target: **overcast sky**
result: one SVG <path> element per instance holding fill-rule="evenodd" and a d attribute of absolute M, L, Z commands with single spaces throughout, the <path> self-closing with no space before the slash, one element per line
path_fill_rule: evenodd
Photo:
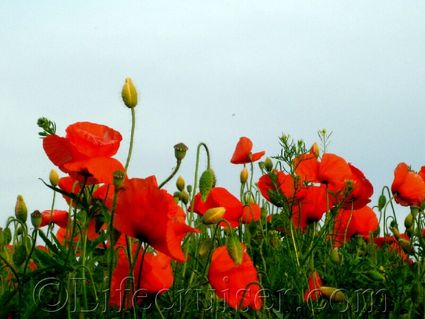
<path fill-rule="evenodd" d="M 52 166 L 43 151 L 36 122 L 41 115 L 57 122 L 57 133 L 63 136 L 66 126 L 77 121 L 90 121 L 108 125 L 120 131 L 124 137 L 118 157 L 124 162 L 128 144 L 131 114 L 121 103 L 120 92 L 125 77 L 131 75 L 139 91 L 140 101 L 137 111 L 136 146 L 129 173 L 134 178 L 155 174 L 161 182 L 174 166 L 173 145 L 181 141 L 190 147 L 182 172 L 189 183 L 193 181 L 194 155 L 197 143 L 205 142 L 209 145 L 219 185 L 228 187 L 237 195 L 240 166 L 230 165 L 230 157 L 240 136 L 248 136 L 254 141 L 254 150 L 265 150 L 270 157 L 279 153 L 278 137 L 283 133 L 304 139 L 308 145 L 318 140 L 316 131 L 324 127 L 333 132 L 329 151 L 340 155 L 361 169 L 374 185 L 376 194 L 392 182 L 394 167 L 403 160 L 416 169 L 425 164 L 425 2 L 421 0 L 329 1 L 280 0 L 276 1 L 163 1 L 159 0 L 119 1 L 36 1 L 2 0 L 0 4 L 0 102 L 2 171 L 0 187 L 0 226 L 13 211 L 17 194 L 23 194 L 30 211 L 50 208 L 51 192 L 37 178 L 46 178 Z"/>

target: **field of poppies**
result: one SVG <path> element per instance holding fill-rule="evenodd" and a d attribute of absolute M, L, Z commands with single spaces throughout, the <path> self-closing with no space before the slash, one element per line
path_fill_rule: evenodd
<path fill-rule="evenodd" d="M 423 318 L 425 314 L 425 215 L 425 166 L 419 169 L 402 162 L 394 168 L 392 185 L 381 190 L 378 203 L 370 203 L 374 187 L 358 167 L 336 154 L 327 152 L 328 136 L 325 130 L 319 131 L 318 142 L 311 146 L 285 135 L 280 137 L 281 154 L 266 154 L 256 148 L 248 137 L 241 136 L 228 160 L 240 168 L 240 191 L 235 195 L 223 185 L 216 185 L 216 173 L 210 163 L 210 151 L 205 143 L 189 147 L 196 152 L 194 176 L 179 176 L 178 171 L 189 148 L 183 143 L 175 145 L 175 168 L 167 179 L 160 181 L 154 176 L 136 177 L 126 175 L 133 149 L 137 90 L 128 77 L 122 89 L 122 99 L 132 118 L 130 145 L 125 164 L 114 158 L 122 139 L 120 132 L 101 124 L 81 122 L 68 125 L 65 136 L 57 135 L 55 123 L 45 118 L 38 119 L 43 150 L 55 168 L 45 180 L 46 191 L 52 191 L 53 197 L 43 210 L 28 211 L 23 197 L 18 195 L 14 213 L 0 230 L 0 318 L 320 318 L 338 317 L 347 318 Z M 397 220 L 395 210 L 398 205 L 411 207 L 404 220 Z M 59 201 L 66 201 L 68 210 L 55 209 Z"/>

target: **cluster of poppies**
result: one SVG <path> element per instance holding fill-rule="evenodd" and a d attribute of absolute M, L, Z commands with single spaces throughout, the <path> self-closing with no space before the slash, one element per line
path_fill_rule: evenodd
<path fill-rule="evenodd" d="M 200 230 L 187 225 L 186 211 L 194 212 L 223 228 L 232 228 L 259 221 L 262 211 L 261 205 L 250 196 L 240 200 L 225 188 L 212 185 L 205 196 L 200 192 L 194 195 L 190 207 L 181 206 L 169 192 L 159 187 L 155 176 L 144 178 L 129 178 L 124 167 L 115 157 L 122 138 L 120 133 L 106 126 L 87 122 L 78 122 L 67 127 L 65 138 L 49 133 L 43 140 L 43 147 L 49 159 L 67 175 L 52 183 L 59 186 L 71 206 L 77 208 L 84 193 L 83 188 L 91 186 L 92 198 L 85 204 L 90 206 L 97 201 L 114 213 L 113 226 L 122 236 L 113 244 L 118 257 L 112 276 L 110 306 L 131 308 L 129 300 L 123 305 L 122 284 L 133 269 L 142 269 L 141 273 L 135 271 L 133 289 L 144 289 L 147 293 L 163 292 L 170 288 L 174 282 L 171 261 L 185 262 L 188 256 L 182 249 L 182 242 L 188 233 L 200 233 Z M 265 171 L 256 184 L 264 199 L 287 213 L 294 227 L 302 231 L 332 212 L 333 230 L 330 237 L 337 248 L 356 234 L 370 240 L 370 235 L 378 229 L 378 220 L 374 211 L 367 205 L 373 193 L 373 186 L 360 170 L 340 156 L 329 153 L 320 154 L 318 146 L 314 144 L 309 151 L 295 157 L 292 161 L 292 174 L 274 168 L 270 158 L 266 160 Z M 231 247 L 224 245 L 215 248 L 211 255 L 208 278 L 218 297 L 223 299 L 234 309 L 250 307 L 257 310 L 263 307 L 259 292 L 260 286 L 256 269 L 244 244 L 239 243 L 241 258 L 235 258 Z M 425 166 L 418 174 L 412 171 L 403 163 L 397 166 L 392 189 L 396 202 L 402 205 L 419 206 L 425 201 Z M 253 144 L 249 138 L 241 137 L 230 160 L 234 164 L 242 164 L 241 183 L 246 183 L 248 174 L 245 165 L 260 160 L 266 152 L 252 152 Z M 60 227 L 57 236 L 62 243 L 66 241 L 68 223 L 71 219 L 66 211 L 56 210 L 43 212 L 40 227 L 53 223 Z M 87 228 L 88 239 L 93 240 L 107 231 L 107 224 L 95 228 L 96 213 L 93 213 Z M 314 300 L 320 293 L 311 296 L 311 291 L 322 285 L 319 273 L 313 272 L 306 295 Z M 134 242 L 130 251 L 125 239 L 132 238 L 150 246 L 156 251 L 145 251 Z M 388 244 L 398 246 L 398 237 L 375 238 L 379 245 Z M 80 240 L 77 234 L 73 241 Z"/>

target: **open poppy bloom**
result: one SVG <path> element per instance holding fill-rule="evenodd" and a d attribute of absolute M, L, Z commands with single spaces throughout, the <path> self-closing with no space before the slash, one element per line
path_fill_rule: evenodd
<path fill-rule="evenodd" d="M 46 226 L 47 225 L 51 223 L 53 223 L 59 226 L 60 227 L 66 227 L 68 222 L 68 212 L 63 210 L 46 210 L 41 213 L 41 215 L 42 219 L 40 227 Z"/>
<path fill-rule="evenodd" d="M 242 243 L 243 249 L 243 259 L 240 265 L 236 264 L 231 257 L 226 246 L 217 247 L 214 251 L 211 258 L 211 262 L 208 275 L 209 282 L 214 289 L 217 296 L 222 299 L 231 307 L 235 309 L 243 309 L 247 307 L 251 307 L 255 310 L 261 309 L 262 305 L 262 300 L 260 294 L 260 288 L 258 284 L 258 278 L 256 269 L 251 259 L 246 251 L 246 247 Z"/>
<path fill-rule="evenodd" d="M 343 209 L 338 212 L 335 217 L 334 234 L 335 245 L 339 246 L 343 243 L 349 240 L 352 236 L 357 235 L 361 236 L 367 240 L 369 239 L 370 233 L 376 231 L 379 225 L 376 215 L 372 209 L 368 206 L 364 206 L 363 208 L 356 210 L 345 210 Z"/>
<path fill-rule="evenodd" d="M 298 156 L 293 162 L 296 174 L 304 181 L 309 182 L 327 184 L 330 191 L 339 191 L 343 189 L 345 185 L 345 180 L 350 178 L 352 173 L 349 164 L 341 157 L 334 154 L 328 153 L 323 154 L 320 162 L 313 153 L 309 153 Z"/>
<path fill-rule="evenodd" d="M 172 286 L 174 279 L 169 257 L 159 252 L 155 254 L 151 252 L 144 253 L 143 250 L 140 251 L 135 262 L 134 271 L 134 278 L 130 273 L 130 266 L 127 255 L 124 249 L 120 248 L 118 251 L 117 264 L 113 272 L 112 277 L 110 291 L 110 306 L 118 308 L 118 310 L 133 308 L 136 303 L 141 304 L 148 294 L 156 293 L 160 294 L 166 292 Z M 133 248 L 133 255 L 136 250 L 136 243 Z M 131 287 L 133 283 L 135 290 Z M 123 304 L 124 299 L 125 303 Z"/>
<path fill-rule="evenodd" d="M 395 236 L 391 236 L 387 235 L 383 237 L 378 237 L 374 238 L 374 243 L 381 248 L 386 246 L 386 244 L 389 248 L 389 249 L 397 253 L 403 260 L 404 261 L 408 260 L 408 255 L 404 252 L 397 239 Z M 400 234 L 400 238 L 402 238 L 409 241 L 410 239 L 407 234 Z"/>
<path fill-rule="evenodd" d="M 238 142 L 234 151 L 233 155 L 231 159 L 231 163 L 236 164 L 244 164 L 257 161 L 258 160 L 265 154 L 265 151 L 258 152 L 256 153 L 252 153 L 253 144 L 251 140 L 249 138 L 245 137 L 241 137 Z"/>
<path fill-rule="evenodd" d="M 343 199 L 343 209 L 359 209 L 368 204 L 373 193 L 373 187 L 370 182 L 358 168 L 351 164 L 348 164 L 351 170 L 351 174 L 350 178 L 346 179 L 346 187 L 349 187 L 348 196 Z"/>
<path fill-rule="evenodd" d="M 313 186 L 305 187 L 301 197 L 296 201 L 292 207 L 292 222 L 295 227 L 305 229 L 310 223 L 315 222 L 320 220 L 325 212 L 329 209 L 327 200 L 326 187 L 323 185 L 319 186 Z"/>
<path fill-rule="evenodd" d="M 405 163 L 399 163 L 394 172 L 394 179 L 391 188 L 395 201 L 399 204 L 403 206 L 420 206 L 425 200 L 425 181 L 422 176 L 410 170 L 408 165 Z M 422 168 L 421 173 L 422 175 Z"/>
<path fill-rule="evenodd" d="M 114 171 L 119 170 L 124 171 L 122 164 L 117 160 L 111 157 L 117 153 L 122 138 L 120 133 L 104 125 L 87 122 L 77 122 L 67 127 L 65 137 L 60 137 L 55 134 L 46 136 L 43 140 L 43 147 L 50 160 L 64 172 L 69 174 L 73 177 L 88 184 L 105 183 L 112 184 L 112 175 Z"/>
<path fill-rule="evenodd" d="M 318 300 L 321 296 L 322 294 L 320 290 L 320 288 L 323 284 L 322 280 L 318 272 L 314 271 L 310 276 L 308 280 L 308 287 L 305 291 L 304 296 L 304 301 L 308 303 L 309 300 L 314 301 Z"/>
<path fill-rule="evenodd" d="M 259 220 L 261 215 L 261 209 L 259 205 L 255 203 L 251 203 L 244 206 L 243 205 L 243 210 L 241 219 L 242 223 L 248 224 L 252 222 L 252 221 L 256 221 L 255 222 Z"/>
<path fill-rule="evenodd" d="M 211 208 L 224 207 L 226 211 L 222 218 L 225 219 L 230 223 L 232 227 L 236 227 L 239 225 L 239 221 L 243 213 L 243 206 L 240 200 L 237 198 L 226 189 L 221 187 L 213 187 L 210 191 L 204 203 L 202 200 L 200 192 L 195 195 L 194 200 L 193 211 L 203 216 L 207 210 Z M 227 223 L 220 223 L 221 226 L 227 226 Z"/>
<path fill-rule="evenodd" d="M 284 202 L 290 203 L 295 197 L 299 196 L 302 189 L 299 184 L 292 176 L 281 171 L 274 170 L 269 173 L 261 176 L 257 183 L 257 185 L 263 197 L 273 204 L 279 207 L 282 207 Z"/>
<path fill-rule="evenodd" d="M 174 201 L 173 196 L 163 189 L 159 189 L 155 176 L 151 176 L 145 179 L 135 178 L 126 180 L 118 192 L 118 198 L 115 211 L 114 223 L 114 227 L 123 233 L 138 239 L 149 244 L 159 251 L 174 259 L 181 261 L 185 260 L 181 245 L 182 240 L 188 232 L 197 232 L 197 230 L 188 226 L 185 222 L 185 214 L 182 208 Z M 109 208 L 112 206 L 113 191 L 109 191 L 106 203 Z"/>

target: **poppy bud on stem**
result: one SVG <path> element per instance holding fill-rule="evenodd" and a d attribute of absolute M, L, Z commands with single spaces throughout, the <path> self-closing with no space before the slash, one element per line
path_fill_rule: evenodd
<path fill-rule="evenodd" d="M 127 77 L 129 78 L 126 78 L 121 93 L 124 104 L 129 108 L 133 108 L 137 105 L 138 101 L 138 97 L 136 89 L 133 83 L 131 78 Z"/>
<path fill-rule="evenodd" d="M 27 219 L 28 213 L 27 207 L 24 200 L 22 195 L 18 195 L 15 207 L 15 214 L 16 218 L 25 223 Z"/>
<path fill-rule="evenodd" d="M 42 215 L 40 211 L 36 210 L 31 214 L 31 221 L 32 225 L 36 228 L 39 228 L 42 222 Z"/>
<path fill-rule="evenodd" d="M 226 211 L 227 210 L 223 207 L 214 207 L 216 208 L 211 208 L 207 210 L 203 216 L 203 222 L 206 224 L 215 224 L 219 222 L 223 217 Z"/>
<path fill-rule="evenodd" d="M 58 185 L 59 181 L 59 176 L 56 170 L 54 169 L 53 168 L 50 172 L 49 176 L 49 180 L 52 186 L 56 187 Z"/>

